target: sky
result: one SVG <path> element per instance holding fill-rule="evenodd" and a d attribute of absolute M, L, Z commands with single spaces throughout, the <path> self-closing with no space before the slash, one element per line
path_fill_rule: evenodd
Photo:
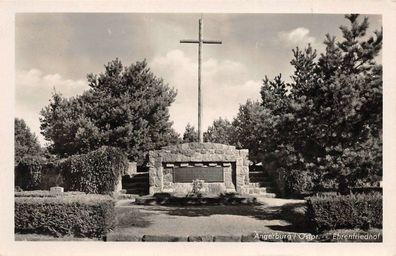
<path fill-rule="evenodd" d="M 219 116 L 231 120 L 236 116 L 239 106 L 249 100 L 259 100 L 262 80 L 265 76 L 272 78 L 280 73 L 287 82 L 294 71 L 290 63 L 293 47 L 306 47 L 309 42 L 319 53 L 324 51 L 323 41 L 326 34 L 342 37 L 338 26 L 349 24 L 343 15 L 329 14 L 228 14 L 130 13 L 126 14 L 112 13 L 17 13 L 15 25 L 15 45 L 16 117 L 24 119 L 41 144 L 45 146 L 46 142 L 40 132 L 40 110 L 48 104 L 54 89 L 67 97 L 76 96 L 89 89 L 86 77 L 88 73 L 98 74 L 104 71 L 104 65 L 118 57 L 126 67 L 139 60 L 146 59 L 152 72 L 178 91 L 176 99 L 170 108 L 170 117 L 177 132 L 183 134 L 185 127 L 189 123 L 197 128 L 197 44 L 179 44 L 181 39 L 198 39 L 198 18 L 203 17 L 203 38 L 209 40 L 222 40 L 222 45 L 203 45 L 202 71 L 203 105 L 203 131 Z M 381 15 L 368 15 L 370 24 L 369 33 L 381 27 Z"/>

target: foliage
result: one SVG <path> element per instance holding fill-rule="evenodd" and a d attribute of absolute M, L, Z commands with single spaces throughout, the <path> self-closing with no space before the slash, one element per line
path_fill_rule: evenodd
<path fill-rule="evenodd" d="M 37 140 L 37 138 L 31 131 L 29 127 L 28 127 L 23 119 L 15 118 L 14 122 L 15 150 L 15 165 L 16 167 L 23 157 L 28 156 L 37 156 L 41 155 L 42 151 L 41 147 Z"/>
<path fill-rule="evenodd" d="M 169 107 L 176 97 L 176 91 L 168 86 L 162 79 L 157 77 L 152 73 L 145 60 L 136 63 L 124 68 L 121 62 L 117 59 L 105 65 L 105 72 L 98 75 L 91 74 L 87 76 L 90 89 L 86 91 L 81 95 L 67 99 L 55 91 L 49 105 L 41 110 L 41 132 L 46 139 L 52 143 L 49 148 L 50 152 L 65 157 L 77 154 L 87 153 L 104 145 L 122 148 L 130 160 L 134 161 L 138 160 L 140 165 L 144 160 L 145 152 L 152 149 L 156 149 L 178 140 L 178 134 L 171 128 L 172 124 L 169 120 Z"/>
<path fill-rule="evenodd" d="M 249 149 L 249 159 L 256 163 L 261 161 L 263 155 L 268 152 L 262 151 L 272 148 L 267 145 L 263 145 L 263 143 L 271 143 L 273 130 L 271 128 L 271 123 L 267 120 L 272 116 L 269 116 L 269 111 L 265 109 L 261 106 L 260 102 L 248 100 L 247 102 L 239 107 L 239 111 L 236 117 L 232 122 L 234 134 L 232 136 L 234 140 L 233 144 L 240 148 L 245 148 Z"/>
<path fill-rule="evenodd" d="M 198 140 L 198 131 L 194 129 L 196 128 L 193 126 L 192 126 L 188 123 L 185 129 L 185 131 L 183 135 L 183 143 L 197 142 Z"/>
<path fill-rule="evenodd" d="M 39 188 L 41 182 L 42 160 L 39 156 L 28 156 L 30 155 L 23 157 L 15 168 L 15 185 L 19 187 L 24 190 L 33 190 Z"/>
<path fill-rule="evenodd" d="M 310 188 L 317 191 L 334 188 L 344 193 L 348 193 L 348 188 L 361 184 L 381 180 L 382 176 L 382 66 L 376 62 L 382 46 L 382 31 L 376 31 L 370 36 L 366 35 L 368 24 L 368 18 L 361 19 L 356 15 L 345 15 L 351 26 L 340 26 L 343 36 L 339 41 L 327 34 L 324 42 L 326 49 L 319 57 L 309 44 L 304 50 L 297 48 L 293 50 L 294 57 L 291 61 L 294 71 L 291 83 L 285 83 L 280 75 L 271 80 L 265 77 L 261 91 L 262 104 L 249 102 L 241 106 L 237 117 L 233 123 L 236 128 L 236 137 L 240 146 L 249 149 L 253 157 L 265 163 L 269 159 L 274 159 L 275 168 L 284 168 L 289 191 L 298 192 Z"/>
<path fill-rule="evenodd" d="M 366 230 L 370 228 L 382 228 L 382 213 L 383 209 L 382 196 L 380 193 L 373 193 L 371 194 L 353 194 L 341 196 L 330 196 L 312 197 L 307 200 L 307 216 L 310 221 L 314 232 L 321 232 L 325 230 L 338 229 L 351 229 L 358 228 Z"/>
<path fill-rule="evenodd" d="M 203 133 L 203 138 L 205 142 L 219 143 L 222 144 L 233 145 L 234 141 L 235 141 L 233 136 L 234 134 L 234 130 L 231 122 L 226 119 L 221 118 L 217 118 L 219 119 L 213 121 L 212 125 L 208 127 L 207 131 Z"/>
<path fill-rule="evenodd" d="M 128 166 L 128 161 L 126 157 L 119 149 L 110 147 L 101 147 L 99 149 L 86 154 L 72 156 L 60 164 L 65 184 L 65 189 L 73 191 L 80 191 L 88 193 L 107 194 L 113 192 L 116 186 L 120 176 L 126 173 Z"/>
<path fill-rule="evenodd" d="M 193 186 L 192 192 L 194 195 L 198 195 L 201 194 L 204 187 L 204 180 L 202 180 L 196 179 L 192 181 L 192 188 Z"/>
<path fill-rule="evenodd" d="M 312 191 L 314 187 L 313 178 L 310 173 L 306 171 L 296 170 L 290 170 L 290 172 L 285 175 L 285 193 L 288 195 L 298 195 L 303 193 L 306 192 Z"/>
<path fill-rule="evenodd" d="M 72 235 L 78 237 L 93 237 L 100 238 L 104 237 L 109 230 L 114 227 L 114 202 L 111 197 L 100 195 L 76 195 L 72 196 L 46 197 L 15 197 L 15 233 L 30 233 L 47 234 L 55 236 L 61 236 Z"/>

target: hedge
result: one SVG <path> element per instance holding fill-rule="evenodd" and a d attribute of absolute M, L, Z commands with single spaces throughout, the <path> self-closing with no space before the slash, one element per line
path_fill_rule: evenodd
<path fill-rule="evenodd" d="M 66 190 L 79 191 L 97 194 L 107 194 L 113 192 L 119 180 L 120 175 L 124 175 L 127 171 L 128 167 L 128 162 L 127 158 L 119 149 L 111 147 L 102 147 L 97 150 L 92 151 L 86 154 L 71 156 L 67 160 L 62 162 L 60 166 L 64 180 L 64 185 Z"/>
<path fill-rule="evenodd" d="M 54 197 L 67 196 L 82 195 L 86 195 L 86 193 L 78 191 L 72 191 L 60 193 L 54 193 L 48 190 L 35 190 L 33 191 L 28 191 L 16 192 L 14 193 L 15 197 Z"/>
<path fill-rule="evenodd" d="M 72 196 L 42 197 L 15 197 L 15 233 L 34 233 L 52 235 L 57 237 L 62 236 L 88 237 L 93 238 L 103 238 L 114 226 L 115 213 L 114 208 L 114 201 L 109 195 L 76 195 Z"/>
<path fill-rule="evenodd" d="M 371 228 L 382 228 L 382 214 L 383 210 L 382 195 L 379 193 L 372 193 L 370 194 L 354 194 L 342 196 L 317 196 L 308 198 L 307 203 L 307 217 L 309 220 L 313 232 L 318 233 L 325 230 L 342 229 L 352 229 L 359 228 L 365 230 Z"/>

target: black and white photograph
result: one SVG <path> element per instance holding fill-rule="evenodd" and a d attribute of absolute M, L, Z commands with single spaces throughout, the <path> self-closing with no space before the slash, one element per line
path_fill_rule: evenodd
<path fill-rule="evenodd" d="M 250 244 L 262 249 L 270 243 L 278 246 L 331 244 L 339 246 L 359 244 L 367 248 L 384 245 L 385 237 L 384 211 L 393 195 L 385 195 L 386 174 L 394 169 L 384 167 L 385 120 L 384 99 L 386 95 L 383 71 L 385 64 L 384 39 L 387 35 L 383 13 L 350 11 L 336 12 L 288 12 L 188 11 L 162 11 L 155 8 L 151 11 L 36 11 L 14 12 L 14 70 L 13 101 L 11 120 L 13 148 L 8 148 L 14 170 L 4 169 L 13 190 L 5 193 L 12 196 L 12 207 L 8 209 L 14 231 L 9 234 L 14 246 L 25 244 L 66 245 L 71 242 L 76 248 L 85 242 L 129 248 L 151 244 L 156 245 L 154 253 L 160 253 L 161 245 L 181 245 L 187 250 L 194 245 L 228 244 L 238 248 Z"/>

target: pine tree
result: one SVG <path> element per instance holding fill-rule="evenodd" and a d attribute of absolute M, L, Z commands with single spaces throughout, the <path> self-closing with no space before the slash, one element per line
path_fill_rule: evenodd
<path fill-rule="evenodd" d="M 232 145 L 234 140 L 233 136 L 234 134 L 233 127 L 230 121 L 226 120 L 228 119 L 219 118 L 213 121 L 212 125 L 208 127 L 207 131 L 203 133 L 204 141 L 206 142 L 210 142 L 224 144 Z"/>
<path fill-rule="evenodd" d="M 246 137 L 251 136 L 252 126 L 256 132 L 254 138 L 261 143 L 249 144 L 246 140 L 243 144 L 250 149 L 263 153 L 264 157 L 275 157 L 277 161 L 277 168 L 285 170 L 289 193 L 296 193 L 308 190 L 338 189 L 344 193 L 351 187 L 380 180 L 382 175 L 382 67 L 376 60 L 382 46 L 382 30 L 374 32 L 372 36 L 365 35 L 369 24 L 367 18 L 360 19 L 358 15 L 345 15 L 351 26 L 341 26 L 342 39 L 338 40 L 327 34 L 324 43 L 326 47 L 325 52 L 318 56 L 316 51 L 309 45 L 304 49 L 294 48 L 291 63 L 295 70 L 290 83 L 284 83 L 279 75 L 272 81 L 265 77 L 261 93 L 262 99 L 260 111 L 266 114 L 252 122 L 245 120 L 236 126 L 245 126 L 247 130 Z M 243 115 L 245 109 L 240 109 L 239 116 Z"/>
<path fill-rule="evenodd" d="M 190 125 L 190 123 L 188 123 L 183 134 L 183 143 L 198 142 L 198 133 L 194 126 Z"/>
<path fill-rule="evenodd" d="M 141 61 L 124 68 L 121 62 L 117 59 L 105 65 L 105 72 L 98 75 L 91 74 L 87 75 L 90 88 L 81 95 L 69 99 L 63 98 L 59 93 L 54 93 L 49 105 L 41 111 L 41 132 L 47 140 L 53 142 L 50 146 L 50 151 L 63 157 L 80 153 L 85 153 L 98 148 L 103 145 L 118 147 L 124 150 L 130 160 L 137 161 L 141 164 L 145 158 L 145 154 L 149 150 L 159 148 L 170 143 L 178 142 L 178 135 L 172 128 L 172 123 L 169 119 L 169 108 L 176 96 L 176 91 L 169 87 L 164 81 L 153 74 L 145 61 Z"/>

